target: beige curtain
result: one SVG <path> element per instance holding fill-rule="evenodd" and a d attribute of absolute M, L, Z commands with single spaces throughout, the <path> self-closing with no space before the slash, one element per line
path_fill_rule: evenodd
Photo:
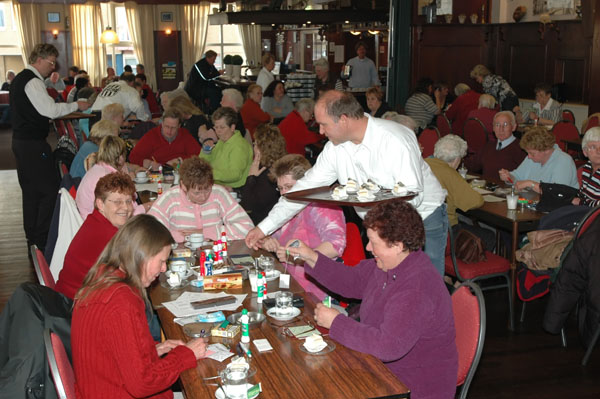
<path fill-rule="evenodd" d="M 206 2 L 198 4 L 181 5 L 180 16 L 181 14 L 181 24 L 183 71 L 185 77 L 190 70 L 194 63 L 201 59 L 203 55 L 205 46 L 208 26 L 208 17 L 210 10 L 210 3 Z"/>
<path fill-rule="evenodd" d="M 41 43 L 41 35 L 39 23 L 39 4 L 19 3 L 15 0 L 13 0 L 12 7 L 13 5 L 14 18 L 17 23 L 19 34 L 22 58 L 25 66 L 29 65 L 28 58 L 36 44 Z"/>
<path fill-rule="evenodd" d="M 242 24 L 238 26 L 241 37 L 244 50 L 246 57 L 246 65 L 259 65 L 261 61 L 261 40 L 260 25 Z"/>
<path fill-rule="evenodd" d="M 104 45 L 100 43 L 100 39 L 103 27 L 100 3 L 87 3 L 85 4 L 74 4 L 70 5 L 71 24 L 71 36 L 73 55 L 73 64 L 88 72 L 92 85 L 99 87 L 106 69 L 106 50 Z"/>
<path fill-rule="evenodd" d="M 154 11 L 155 7 L 152 5 L 139 5 L 133 1 L 124 2 L 130 34 L 139 63 L 144 65 L 148 84 L 156 90 L 157 86 L 155 74 L 154 39 Z"/>

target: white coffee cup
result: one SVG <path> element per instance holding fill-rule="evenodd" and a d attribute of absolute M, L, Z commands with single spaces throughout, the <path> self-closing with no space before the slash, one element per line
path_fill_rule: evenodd
<path fill-rule="evenodd" d="M 147 178 L 147 175 L 145 171 L 140 171 L 136 173 L 136 176 L 138 179 L 142 179 Z"/>
<path fill-rule="evenodd" d="M 179 274 L 182 279 L 187 274 L 187 270 L 188 266 L 187 262 L 182 260 L 175 260 L 171 262 L 170 263 L 170 270 Z"/>
<path fill-rule="evenodd" d="M 195 233 L 185 236 L 185 240 L 194 245 L 199 245 L 203 243 L 204 239 L 204 238 L 203 234 L 199 233 Z"/>
<path fill-rule="evenodd" d="M 518 195 L 514 194 L 509 194 L 506 196 L 507 202 L 507 208 L 510 210 L 514 210 L 517 208 L 518 198 L 519 198 Z"/>

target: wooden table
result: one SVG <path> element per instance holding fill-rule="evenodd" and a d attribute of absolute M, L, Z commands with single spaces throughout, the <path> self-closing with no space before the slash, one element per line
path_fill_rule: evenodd
<path fill-rule="evenodd" d="M 250 329 L 251 340 L 266 338 L 274 349 L 260 354 L 252 343 L 252 366 L 257 369 L 256 375 L 248 379 L 252 383 L 261 382 L 263 392 L 259 395 L 260 399 L 311 398 L 401 398 L 410 397 L 409 390 L 389 370 L 381 361 L 372 356 L 351 350 L 334 341 L 336 348 L 330 353 L 318 356 L 305 353 L 299 349 L 303 341 L 283 335 L 281 328 L 275 328 L 269 323 L 284 324 L 268 317 L 262 324 Z M 230 357 L 222 363 L 211 359 L 200 360 L 196 368 L 183 372 L 180 377 L 183 389 L 188 399 L 201 398 L 213 398 L 217 387 L 205 384 L 215 380 L 203 381 L 203 377 L 214 377 L 230 361 Z M 166 300 L 175 299 L 182 291 L 174 292 L 155 284 L 150 291 L 150 298 L 157 310 L 166 338 L 189 340 L 184 334 L 181 326 L 173 322 L 173 314 L 159 304 Z M 292 278 L 291 290 L 304 296 L 305 305 L 296 325 L 306 324 L 303 319 L 312 320 L 315 303 Z M 262 311 L 262 307 L 256 303 L 256 294 L 252 295 L 247 279 L 241 289 L 226 291 L 233 294 L 248 293 L 243 306 L 251 311 Z M 229 254 L 239 254 L 248 253 L 258 256 L 257 252 L 248 250 L 243 241 L 230 242 Z M 240 338 L 239 334 L 233 339 L 211 337 L 211 343 L 221 342 L 235 347 Z M 278 279 L 268 283 L 268 291 L 278 291 Z M 277 264 L 277 269 L 282 270 L 281 264 Z"/>

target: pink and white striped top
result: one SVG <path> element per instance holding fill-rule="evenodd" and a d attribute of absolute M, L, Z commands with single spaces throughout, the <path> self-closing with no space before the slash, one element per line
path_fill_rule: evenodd
<path fill-rule="evenodd" d="M 181 231 L 202 229 L 205 239 L 216 240 L 220 238 L 222 232 L 226 231 L 228 239 L 244 239 L 247 234 L 254 226 L 251 220 L 245 211 L 229 193 L 226 189 L 218 185 L 213 185 L 212 192 L 207 201 L 200 206 L 189 201 L 186 195 L 177 185 L 169 189 L 155 201 L 148 213 L 154 216 L 167 227 L 177 242 L 184 242 L 184 236 Z"/>

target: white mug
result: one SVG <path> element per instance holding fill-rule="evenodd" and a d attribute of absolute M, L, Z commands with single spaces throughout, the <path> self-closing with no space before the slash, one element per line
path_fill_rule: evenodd
<path fill-rule="evenodd" d="M 199 233 L 196 233 L 192 234 L 185 236 L 185 240 L 193 244 L 200 244 L 204 241 L 204 237 L 203 234 Z"/>
<path fill-rule="evenodd" d="M 144 171 L 140 171 L 136 173 L 136 177 L 140 179 L 146 178 L 147 176 L 146 172 Z"/>
<path fill-rule="evenodd" d="M 175 260 L 170 263 L 170 270 L 179 274 L 182 279 L 187 274 L 187 270 L 188 266 L 187 262 L 182 260 Z"/>

